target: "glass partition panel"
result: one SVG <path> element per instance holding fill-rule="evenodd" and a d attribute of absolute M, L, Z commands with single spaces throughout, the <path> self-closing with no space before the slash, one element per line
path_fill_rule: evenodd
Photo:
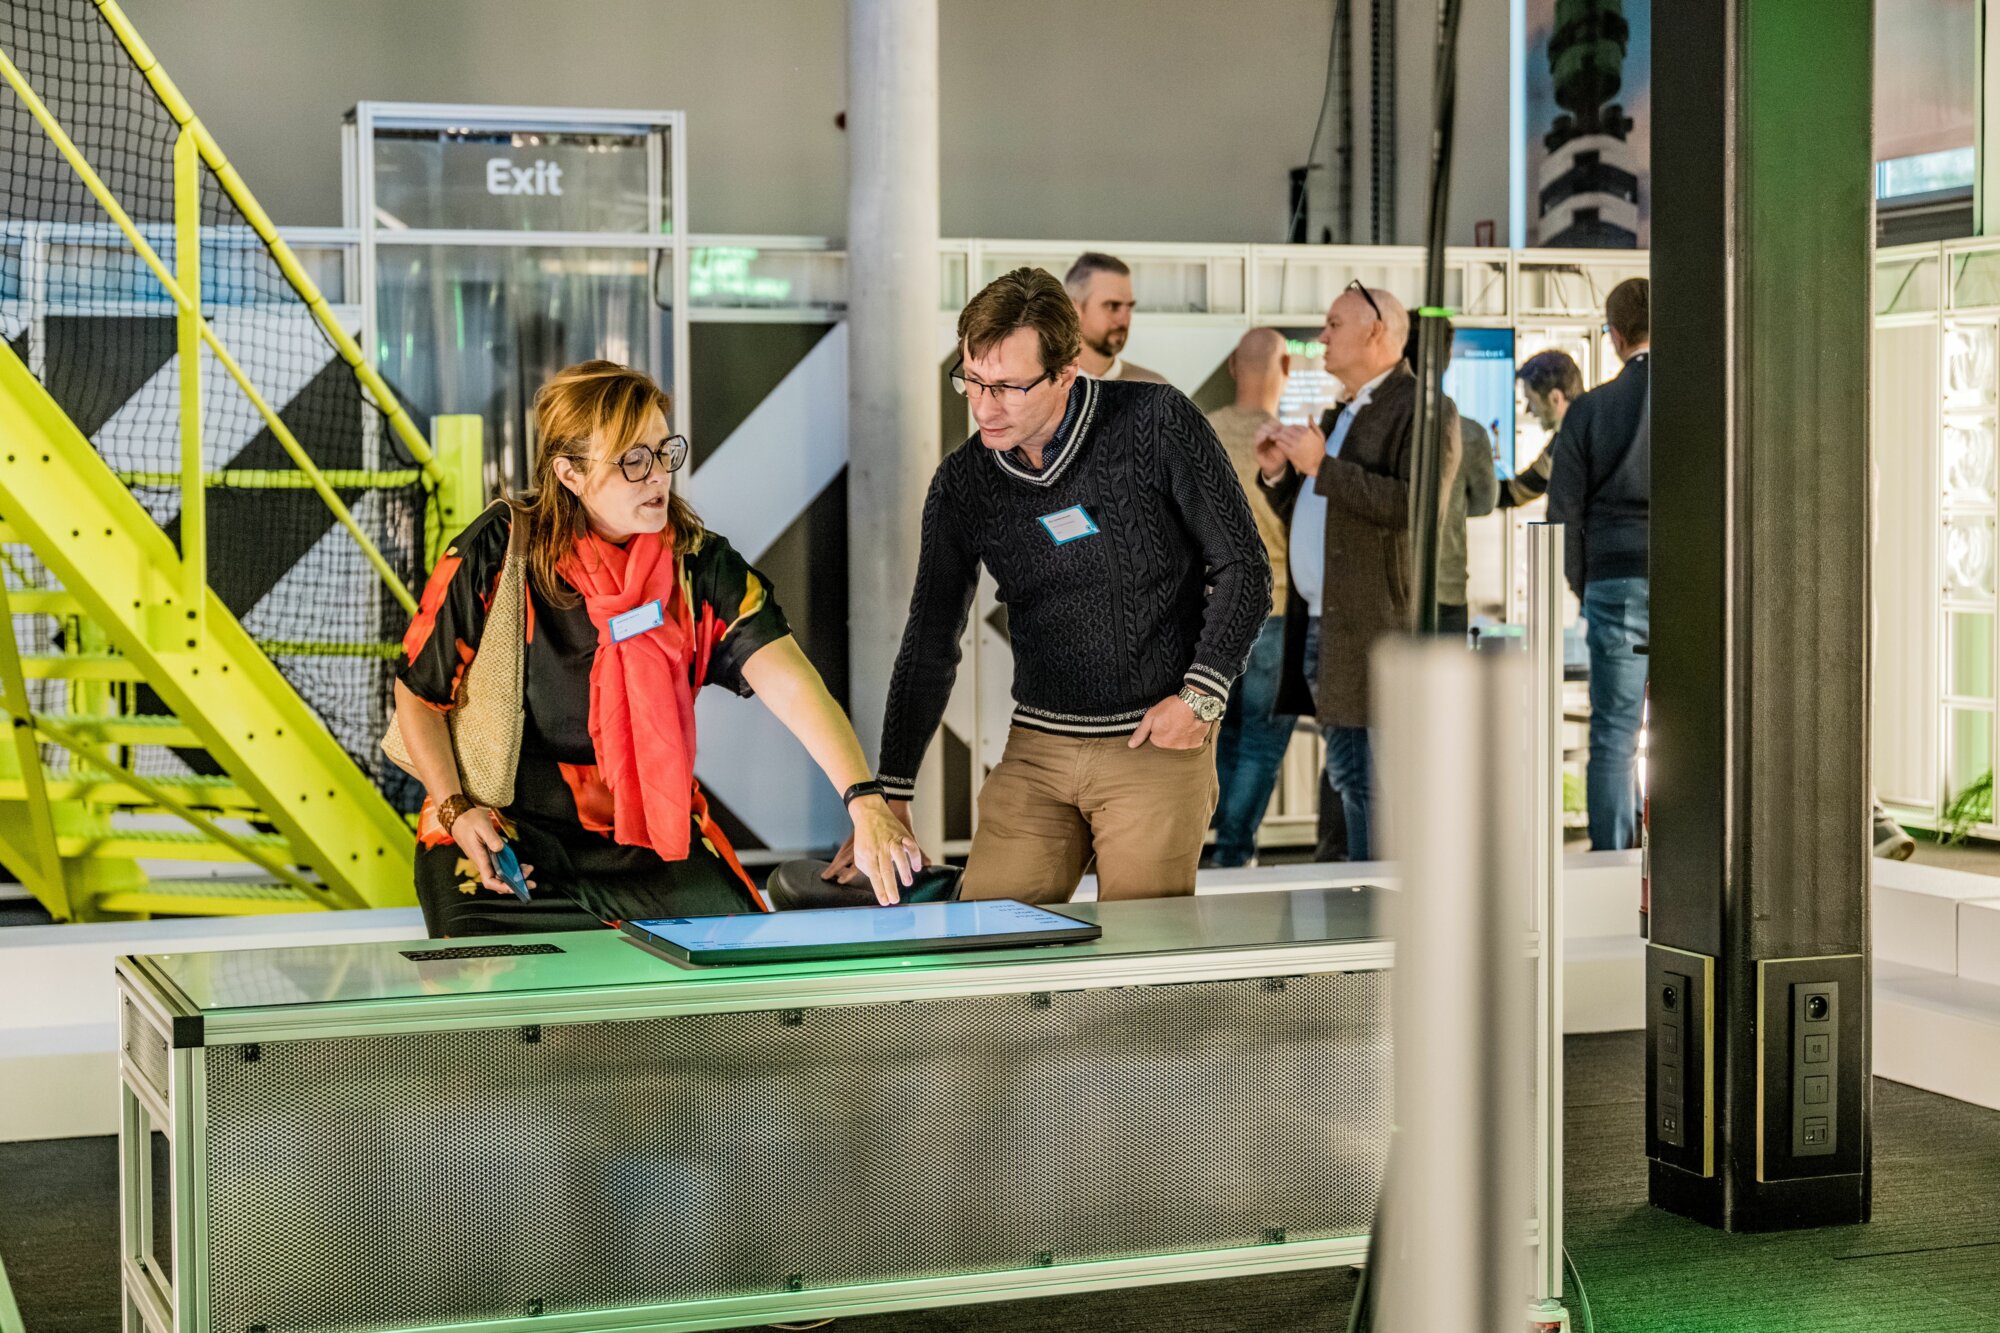
<path fill-rule="evenodd" d="M 1944 551 L 1947 595 L 1951 598 L 1991 603 L 1994 591 L 1994 546 L 1995 524 L 1992 517 L 1973 515 L 1952 515 L 1944 523 Z"/>
<path fill-rule="evenodd" d="M 1986 700 L 1993 699 L 1995 685 L 1993 647 L 1993 614 L 1984 612 L 1961 612 L 1950 615 L 1951 671 L 1947 691 L 1954 696 Z"/>
<path fill-rule="evenodd" d="M 845 311 L 846 303 L 845 257 L 841 252 L 743 246 L 708 245 L 691 248 L 689 266 L 689 300 L 694 310 L 740 309 Z"/>
<path fill-rule="evenodd" d="M 658 297 L 672 290 L 669 279 L 655 280 L 655 269 L 671 266 L 671 254 L 650 250 L 426 245 L 382 247 L 378 253 L 378 367 L 417 414 L 470 413 L 484 417 L 489 476 L 519 487 L 527 482 L 533 393 L 558 369 L 584 359 L 603 358 L 644 368 L 665 386 L 673 383 L 672 308 Z"/>
<path fill-rule="evenodd" d="M 1243 314 L 1247 309 L 1246 298 L 1247 262 L 1241 258 L 1218 256 L 1208 260 L 1207 290 L 1208 294 L 1208 313 L 1225 314 Z"/>
<path fill-rule="evenodd" d="M 2000 305 L 2000 250 L 1984 249 L 1956 253 L 1950 256 L 1952 280 L 1951 305 L 1955 308 L 1968 308 Z"/>
<path fill-rule="evenodd" d="M 1642 259 L 1605 262 L 1524 260 L 1519 264 L 1519 286 L 1516 309 L 1523 316 L 1559 315 L 1602 320 L 1606 299 L 1613 288 L 1628 278 L 1648 276 L 1648 264 Z"/>
<path fill-rule="evenodd" d="M 1950 420 L 1944 425 L 1942 467 L 1946 505 L 1991 506 L 1995 498 L 1995 425 L 1990 420 Z"/>
<path fill-rule="evenodd" d="M 1881 259 L 1877 264 L 1875 278 L 1875 314 L 1882 315 L 1929 312 L 1938 310 L 1940 270 L 1939 258 L 1934 254 Z"/>
<path fill-rule="evenodd" d="M 971 295 L 967 287 L 969 257 L 964 251 L 946 251 L 941 254 L 940 294 L 942 310 L 955 313 L 963 309 Z"/>
<path fill-rule="evenodd" d="M 1372 258 L 1359 261 L 1336 254 L 1267 256 L 1259 260 L 1259 318 L 1296 322 L 1300 316 L 1313 323 L 1323 320 L 1329 306 L 1349 283 L 1358 279 L 1371 288 L 1387 290 L 1411 307 L 1420 303 L 1424 282 L 1421 256 L 1409 260 Z M 1444 304 L 1456 308 L 1461 304 L 1465 286 L 1463 267 L 1455 265 L 1446 267 Z"/>
<path fill-rule="evenodd" d="M 1471 261 L 1463 266 L 1464 296 L 1458 307 L 1465 315 L 1484 317 L 1504 317 L 1508 312 L 1508 265 L 1504 259 Z"/>
<path fill-rule="evenodd" d="M 1234 264 L 1238 272 L 1232 283 L 1234 304 L 1212 304 L 1210 257 L 1198 255 L 1186 256 L 1128 255 L 1121 257 L 1131 269 L 1134 294 L 1139 310 L 1150 313 L 1234 313 L 1242 311 L 1241 260 L 1217 261 Z M 989 249 L 983 253 L 979 268 L 981 286 L 1019 267 L 1039 267 L 1061 279 L 1075 259 L 1075 254 Z"/>
<path fill-rule="evenodd" d="M 44 247 L 43 292 L 48 307 L 68 313 L 87 313 L 91 307 L 109 303 L 152 305 L 168 313 L 174 309 L 172 299 L 140 255 L 114 232 L 101 240 L 84 238 L 49 240 Z M 150 234 L 146 237 L 167 264 L 173 265 L 174 249 L 170 238 Z M 204 274 L 204 304 L 213 302 L 209 290 L 221 282 L 222 274 Z"/>
<path fill-rule="evenodd" d="M 1950 758 L 1946 781 L 1948 822 L 1961 822 L 1969 825 L 1991 822 L 1993 815 L 1992 791 L 1994 714 L 1988 710 L 1957 708 L 1950 710 Z"/>
<path fill-rule="evenodd" d="M 1135 298 L 1140 310 L 1152 313 L 1205 313 L 1211 310 L 1209 263 L 1204 259 L 1180 259 L 1141 257 L 1129 260 Z"/>
<path fill-rule="evenodd" d="M 1996 389 L 1996 332 L 1994 324 L 1955 322 L 1947 327 L 1945 343 L 1945 399 L 1948 409 L 1980 409 L 1994 402 Z"/>
<path fill-rule="evenodd" d="M 352 246 L 345 244 L 290 242 L 291 249 L 314 284 L 329 301 L 339 303 L 348 300 L 348 280 L 351 273 Z"/>

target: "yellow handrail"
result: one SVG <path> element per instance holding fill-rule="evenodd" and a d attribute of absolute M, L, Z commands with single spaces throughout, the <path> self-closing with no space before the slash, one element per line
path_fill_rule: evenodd
<path fill-rule="evenodd" d="M 40 875 L 42 899 L 49 905 L 64 901 L 74 915 L 74 904 L 68 904 L 66 883 L 52 820 L 39 747 L 29 726 L 9 726 L 28 808 L 28 831 L 37 864 L 34 868 L 16 867 L 22 882 L 32 887 L 32 877 Z M 0 706 L 11 718 L 31 717 L 32 702 L 26 687 L 18 646 L 12 631 L 0 635 Z M 4 577 L 0 577 L 0 620 L 10 625 L 13 608 Z"/>
<path fill-rule="evenodd" d="M 416 599 L 331 487 L 287 426 L 267 402 L 116 199 L 5 52 L 0 52 L 0 78 L 10 85 L 183 313 L 194 320 L 201 338 L 254 407 L 335 518 L 345 527 L 403 608 L 414 616 L 417 608 Z"/>
<path fill-rule="evenodd" d="M 176 122 L 194 133 L 201 158 L 215 174 L 219 184 L 243 214 L 343 358 L 372 397 L 396 434 L 433 484 L 443 480 L 429 444 L 387 384 L 365 358 L 358 344 L 340 323 L 325 298 L 205 126 L 114 0 L 93 0 L 113 32 Z"/>
<path fill-rule="evenodd" d="M 177 138 L 173 152 L 174 176 L 176 275 L 190 299 L 193 310 L 183 308 L 176 313 L 179 388 L 180 462 L 182 591 L 190 617 L 187 632 L 199 637 L 204 630 L 207 576 L 207 502 L 204 470 L 198 313 L 201 298 L 200 201 L 197 151 L 193 136 L 183 129 Z"/>

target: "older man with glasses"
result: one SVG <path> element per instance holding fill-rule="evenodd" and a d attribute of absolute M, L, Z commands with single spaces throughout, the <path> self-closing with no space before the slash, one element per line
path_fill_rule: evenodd
<path fill-rule="evenodd" d="M 1318 715 L 1326 742 L 1326 773 L 1342 802 L 1350 860 L 1372 860 L 1378 853 L 1371 836 L 1372 770 L 1369 664 L 1373 644 L 1386 633 L 1411 630 L 1415 622 L 1410 486 L 1417 383 L 1403 356 L 1410 318 L 1394 295 L 1355 281 L 1330 306 L 1321 335 L 1325 368 L 1342 386 L 1342 399 L 1316 426 L 1269 424 L 1258 434 L 1259 487 L 1287 525 L 1291 596 L 1287 610 L 1285 672 L 1279 708 Z M 1443 399 L 1447 416 L 1440 476 L 1440 506 L 1456 485 L 1460 443 L 1455 410 Z"/>
<path fill-rule="evenodd" d="M 1081 338 L 1076 310 L 1062 284 L 1046 271 L 1022 267 L 998 279 L 972 299 L 958 321 L 962 359 L 951 380 L 969 399 L 978 431 L 939 465 L 925 504 L 918 578 L 887 701 L 879 778 L 905 822 L 919 764 L 944 714 L 982 564 L 996 579 L 1014 656 L 1014 717 L 1003 757 L 983 784 L 964 895 L 1047 903 L 1067 900 L 1094 859 L 1102 899 L 1190 894 L 1218 788 L 1212 742 L 1218 721 L 1269 609 L 1271 573 L 1262 541 L 1224 449 L 1195 405 L 1171 386 L 1080 377 Z M 827 874 L 852 877 L 845 849 Z"/>

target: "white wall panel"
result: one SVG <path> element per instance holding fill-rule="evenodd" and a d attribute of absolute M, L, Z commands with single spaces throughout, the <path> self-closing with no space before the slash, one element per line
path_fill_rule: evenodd
<path fill-rule="evenodd" d="M 1938 404 L 1937 333 L 1934 323 L 1877 330 L 1875 342 L 1873 432 L 1878 485 L 1873 581 L 1877 617 L 1872 706 L 1874 780 L 1881 799 L 1928 809 L 1936 799 L 1938 783 L 1938 652 L 1936 551 L 1938 482 L 1936 469 Z"/>

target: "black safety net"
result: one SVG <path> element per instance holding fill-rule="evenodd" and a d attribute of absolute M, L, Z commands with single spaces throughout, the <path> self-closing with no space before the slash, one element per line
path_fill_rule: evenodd
<path fill-rule="evenodd" d="M 181 380 L 174 302 L 16 91 L 0 85 L 0 333 L 178 547 L 182 544 L 183 475 Z M 208 583 L 350 754 L 392 797 L 407 797 L 407 783 L 375 748 L 388 717 L 394 648 L 409 615 L 253 402 L 212 353 L 201 354 L 201 444 L 206 496 Z M 205 164 L 199 168 L 201 310 L 221 340 L 406 588 L 417 593 L 424 573 L 429 490 L 416 463 L 234 201 Z M 174 148 L 181 129 L 90 0 L 8 0 L 0 9 L 0 46 L 170 270 L 176 270 Z M 359 326 L 350 255 L 337 246 L 302 247 L 300 257 L 350 333 Z M 22 650 L 41 654 L 74 630 L 37 616 Z M 140 712 L 159 710 L 143 686 L 131 686 L 123 704 Z M 180 749 L 178 761 L 202 770 L 207 756 Z M 148 766 L 173 764 L 164 751 L 146 757 Z"/>

